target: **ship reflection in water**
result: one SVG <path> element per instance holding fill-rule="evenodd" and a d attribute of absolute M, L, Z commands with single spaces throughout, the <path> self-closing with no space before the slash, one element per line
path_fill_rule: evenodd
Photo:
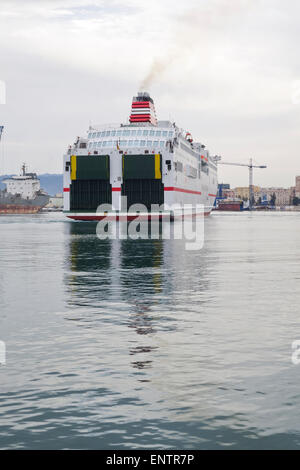
<path fill-rule="evenodd" d="M 71 223 L 70 228 L 70 251 L 67 255 L 67 261 L 70 265 L 70 271 L 66 278 L 68 311 L 66 319 L 78 322 L 78 326 L 101 331 L 109 329 L 104 340 L 111 349 L 107 362 L 123 348 L 122 353 L 126 355 L 132 367 L 140 372 L 136 380 L 142 382 L 157 381 L 157 374 L 162 367 L 169 367 L 163 360 L 169 345 L 176 350 L 175 346 L 168 335 L 174 333 L 188 312 L 184 308 L 181 319 L 176 312 L 182 302 L 183 296 L 197 284 L 197 291 L 193 293 L 198 298 L 205 289 L 199 272 L 193 272 L 193 268 L 199 270 L 198 262 L 193 261 L 196 255 L 184 251 L 184 241 L 176 240 L 99 240 L 96 235 L 96 223 Z M 102 354 L 108 354 L 107 344 Z M 205 263 L 201 264 L 201 271 L 205 270 Z M 150 368 L 158 370 L 147 373 Z M 160 388 L 157 382 L 156 389 Z"/>

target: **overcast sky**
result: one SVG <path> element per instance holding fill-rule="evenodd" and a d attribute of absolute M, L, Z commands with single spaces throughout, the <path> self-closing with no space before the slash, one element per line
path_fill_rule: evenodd
<path fill-rule="evenodd" d="M 293 186 L 296 173 L 300 176 L 300 56 L 299 52 L 300 34 L 300 0 L 195 0 L 176 1 L 172 0 L 102 0 L 38 0 L 0 0 L 0 80 L 6 84 L 6 104 L 0 104 L 0 124 L 5 126 L 0 152 L 0 173 L 18 172 L 24 160 L 32 171 L 53 173 L 62 171 L 62 156 L 68 144 L 72 143 L 77 135 L 84 135 L 90 123 L 124 122 L 129 116 L 131 99 L 145 80 L 156 105 L 158 119 L 171 119 L 184 128 L 190 130 L 194 138 L 206 144 L 212 153 L 222 155 L 224 161 L 245 162 L 252 156 L 257 163 L 269 165 L 267 170 L 256 170 L 254 183 L 265 186 Z M 219 166 L 219 182 L 229 182 L 233 186 L 248 184 L 248 170 L 243 168 Z"/>

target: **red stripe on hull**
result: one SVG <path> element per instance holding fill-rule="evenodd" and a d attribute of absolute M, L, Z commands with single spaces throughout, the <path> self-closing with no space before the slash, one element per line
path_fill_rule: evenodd
<path fill-rule="evenodd" d="M 164 191 L 171 191 L 182 192 L 186 193 L 193 194 L 201 195 L 203 193 L 201 192 L 191 190 L 187 190 L 182 188 L 170 187 L 166 187 L 165 186 Z"/>
<path fill-rule="evenodd" d="M 63 191 L 66 192 L 70 192 L 70 188 L 64 188 Z"/>
<path fill-rule="evenodd" d="M 108 216 L 100 215 L 97 216 L 96 214 L 91 216 L 79 215 L 67 215 L 67 217 L 73 220 L 84 221 L 100 221 L 106 218 L 110 220 L 125 221 L 131 221 L 139 217 L 140 220 L 161 220 L 170 216 L 166 215 L 157 215 L 153 214 L 143 215 L 132 215 L 128 214 L 127 216 L 122 216 L 106 215 Z M 178 219 L 185 217 L 194 217 L 197 215 L 203 215 L 201 212 L 200 214 L 171 216 L 171 220 Z M 204 216 L 209 216 L 211 211 L 206 211 L 208 212 L 204 212 Z"/>

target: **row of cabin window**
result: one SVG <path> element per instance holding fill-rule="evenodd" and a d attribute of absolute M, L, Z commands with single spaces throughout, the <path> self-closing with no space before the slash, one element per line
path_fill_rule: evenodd
<path fill-rule="evenodd" d="M 199 179 L 202 171 L 208 174 L 208 167 L 207 165 L 203 165 L 201 169 L 201 163 L 199 163 L 198 166 L 198 170 L 195 168 L 189 165 L 189 167 L 191 174 L 192 175 L 196 178 L 198 174 Z M 174 167 L 175 171 L 179 172 L 183 172 L 183 165 L 181 162 L 177 161 L 178 162 L 174 162 Z"/>
<path fill-rule="evenodd" d="M 165 145 L 165 141 L 135 140 L 123 140 L 117 141 L 108 141 L 90 142 L 89 144 L 89 148 L 111 147 L 115 147 L 119 144 L 120 147 L 124 146 L 127 147 L 133 146 L 134 147 L 158 147 L 163 148 Z"/>
<path fill-rule="evenodd" d="M 139 136 L 172 137 L 174 132 L 170 131 L 163 131 L 145 130 L 139 129 L 131 130 L 125 129 L 127 130 L 118 130 L 106 131 L 89 133 L 88 136 L 89 139 L 93 138 L 106 137 L 125 136 Z"/>

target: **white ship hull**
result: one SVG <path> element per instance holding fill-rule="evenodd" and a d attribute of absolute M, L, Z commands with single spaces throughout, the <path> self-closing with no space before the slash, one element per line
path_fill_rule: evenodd
<path fill-rule="evenodd" d="M 194 214 L 200 212 L 209 215 L 214 205 L 217 189 L 217 165 L 203 144 L 193 142 L 189 134 L 168 121 L 158 121 L 148 113 L 143 118 L 135 108 L 139 105 L 139 101 L 133 103 L 133 111 L 128 125 L 104 126 L 89 129 L 87 138 L 78 139 L 64 157 L 64 211 L 69 218 L 76 220 L 100 220 L 104 217 L 110 217 L 129 220 L 136 217 L 153 218 L 169 217 L 171 211 L 171 218 L 186 216 L 187 212 L 181 210 L 188 205 L 192 205 Z M 143 101 L 141 106 L 147 106 L 147 101 Z M 149 108 L 154 109 L 152 102 Z M 128 198 L 124 204 L 124 196 Z M 107 204 L 104 208 L 100 204 Z"/>

